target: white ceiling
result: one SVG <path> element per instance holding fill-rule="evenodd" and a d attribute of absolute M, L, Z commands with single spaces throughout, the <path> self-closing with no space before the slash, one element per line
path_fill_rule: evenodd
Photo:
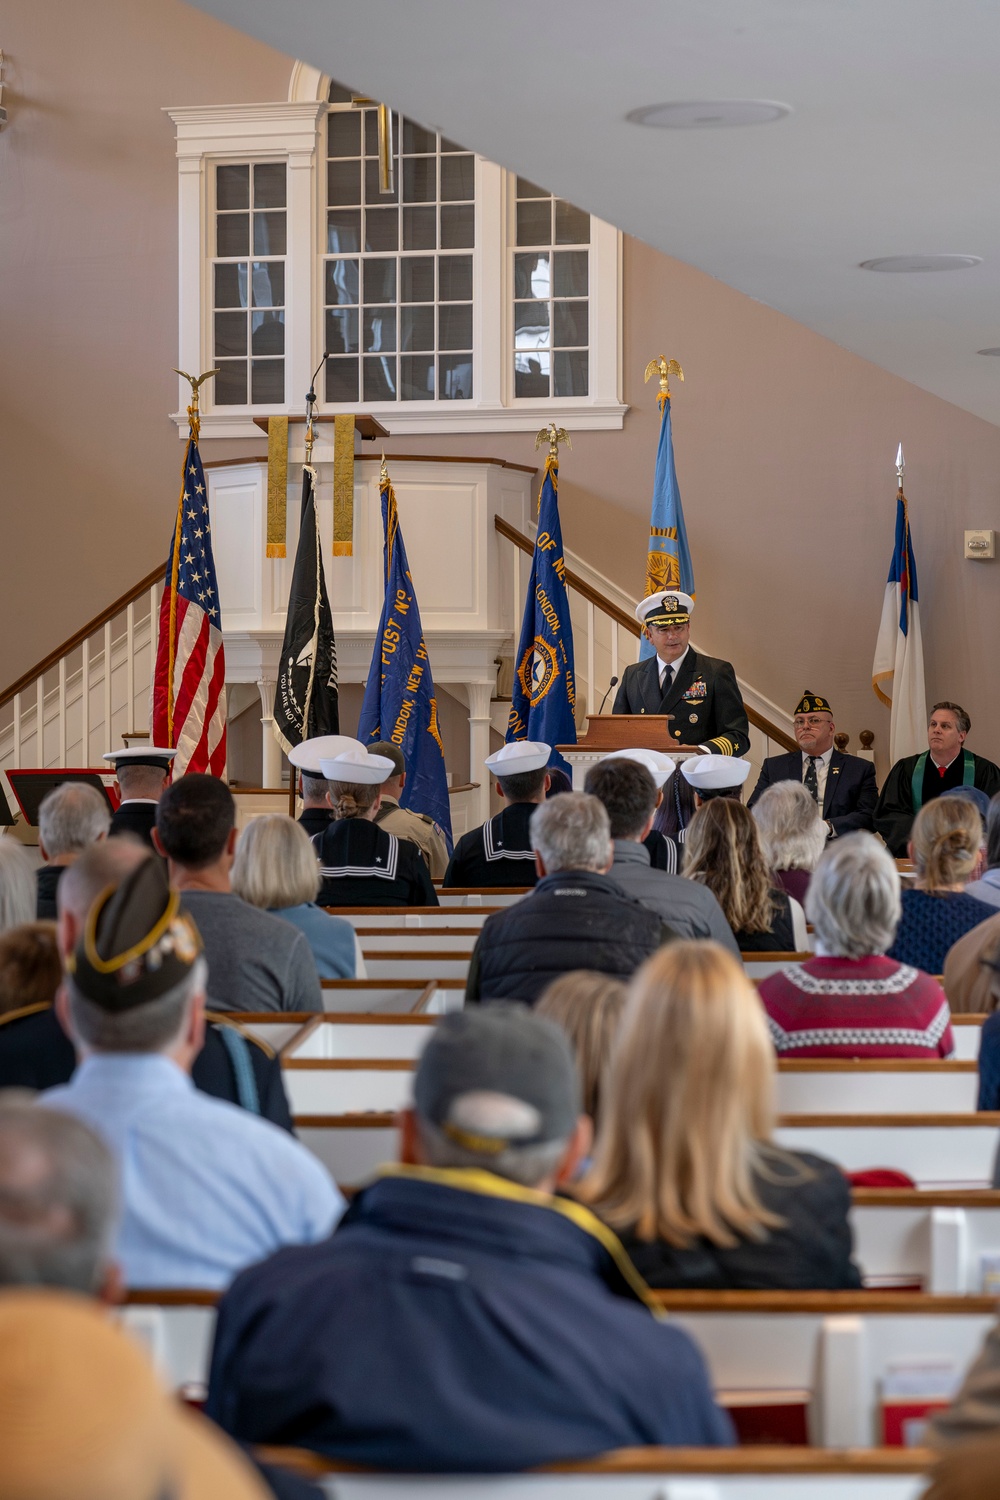
<path fill-rule="evenodd" d="M 877 364 L 995 423 L 1000 423 L 1000 359 L 977 356 L 976 349 L 1000 345 L 1000 201 L 995 172 L 1000 153 L 1000 3 L 991 0 L 460 0 L 195 0 L 200 7 L 546 186 L 654 246 L 723 280 Z M 651 131 L 625 122 L 628 110 L 665 101 L 739 97 L 784 100 L 795 112 L 777 124 L 721 130 Z M 961 272 L 888 275 L 861 271 L 857 262 L 881 255 L 945 252 L 978 254 L 984 263 Z"/>

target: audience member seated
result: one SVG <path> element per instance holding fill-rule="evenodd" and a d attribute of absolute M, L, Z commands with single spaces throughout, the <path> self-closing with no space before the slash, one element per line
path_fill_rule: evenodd
<path fill-rule="evenodd" d="M 988 803 L 985 821 L 985 849 L 984 868 L 979 877 L 967 882 L 965 889 L 966 894 L 995 908 L 1000 908 L 1000 794 L 996 794 Z"/>
<path fill-rule="evenodd" d="M 914 821 L 908 850 L 916 871 L 915 885 L 902 891 L 902 916 L 889 956 L 933 975 L 942 974 L 946 955 L 954 943 L 968 931 L 995 914 L 995 908 L 965 893 L 965 881 L 976 865 L 980 852 L 981 824 L 978 810 L 967 800 L 936 797 L 921 808 Z"/>
<path fill-rule="evenodd" d="M 56 916 L 56 891 L 64 872 L 87 847 L 107 836 L 111 815 L 106 801 L 94 787 L 83 783 L 64 782 L 48 793 L 41 802 L 38 815 L 39 849 L 44 863 L 37 871 L 37 905 L 35 914 L 38 920 L 54 920 Z"/>
<path fill-rule="evenodd" d="M 444 887 L 513 887 L 534 885 L 537 878 L 529 828 L 534 810 L 546 800 L 551 781 L 548 764 L 552 751 L 544 742 L 512 741 L 486 759 L 485 765 L 496 780 L 497 791 L 505 803 L 504 809 L 485 823 L 462 836 L 455 846 L 443 883 Z"/>
<path fill-rule="evenodd" d="M 152 850 L 157 805 L 167 785 L 173 761 L 177 753 L 175 749 L 162 749 L 152 745 L 107 752 L 102 758 L 114 766 L 121 800 L 111 819 L 108 837 L 128 834 L 139 839 Z"/>
<path fill-rule="evenodd" d="M 664 752 L 640 748 L 630 748 L 613 752 L 603 759 L 612 761 L 622 759 L 634 761 L 645 767 L 652 775 L 656 788 L 656 803 L 650 830 L 642 842 L 648 854 L 651 868 L 676 875 L 680 865 L 677 840 L 669 836 L 656 826 L 656 820 L 665 798 L 665 789 L 673 782 L 677 765 L 673 757 Z"/>
<path fill-rule="evenodd" d="M 814 798 L 801 782 L 786 779 L 775 783 L 762 792 L 753 809 L 764 856 L 778 884 L 800 904 L 804 903 L 811 875 L 827 844 L 828 830 Z"/>
<path fill-rule="evenodd" d="M 915 816 L 920 809 L 949 789 L 961 786 L 976 786 L 990 798 L 1000 790 L 1000 769 L 990 761 L 965 749 L 964 743 L 971 728 L 970 716 L 956 703 L 943 701 L 933 705 L 928 728 L 928 749 L 922 753 L 904 757 L 891 768 L 882 787 L 874 815 L 875 831 L 882 836 L 892 855 L 897 858 L 906 856 Z"/>
<path fill-rule="evenodd" d="M 742 801 L 742 790 L 751 769 L 750 761 L 726 755 L 707 754 L 690 757 L 681 764 L 681 774 L 692 790 L 696 808 L 711 800 L 722 798 Z"/>
<path fill-rule="evenodd" d="M 954 1050 L 948 1002 L 938 982 L 929 975 L 886 956 L 900 920 L 900 879 L 894 860 L 872 834 L 857 833 L 833 841 L 814 872 L 806 902 L 806 914 L 814 929 L 815 957 L 763 979 L 759 988 L 776 1052 L 792 1057 L 949 1057 Z M 795 783 L 781 783 L 762 794 L 758 811 L 769 796 Z"/>
<path fill-rule="evenodd" d="M 535 1008 L 535 1013 L 559 1026 L 568 1038 L 574 1053 L 582 1091 L 582 1107 L 597 1129 L 599 1123 L 601 1099 L 605 1090 L 611 1054 L 625 1002 L 626 990 L 621 981 L 587 970 L 576 970 L 563 975 L 550 983 L 542 994 Z"/>
<path fill-rule="evenodd" d="M 793 714 L 793 729 L 798 749 L 786 754 L 767 757 L 763 762 L 757 783 L 748 803 L 752 811 L 766 789 L 785 781 L 792 781 L 805 787 L 824 822 L 825 835 L 834 838 L 858 831 L 872 831 L 874 810 L 879 797 L 874 764 L 863 757 L 846 754 L 835 747 L 835 724 L 830 702 L 823 697 L 806 691 L 798 703 Z"/>
<path fill-rule="evenodd" d="M 840 1168 L 820 1157 L 783 1151 L 773 1144 L 775 1063 L 762 1008 L 740 962 L 715 944 L 682 942 L 650 958 L 633 980 L 619 1034 L 592 1167 L 577 1189 L 578 1196 L 618 1233 L 637 1269 L 651 1287 L 838 1290 L 860 1286 L 860 1275 L 851 1258 L 850 1191 Z"/>
<path fill-rule="evenodd" d="M 210 1500 L 266 1500 L 270 1492 L 246 1456 L 199 1414 L 177 1402 L 161 1387 L 151 1364 L 135 1339 L 84 1298 L 59 1290 L 21 1289 L 0 1293 L 0 1409 L 3 1415 L 3 1439 L 0 1443 L 0 1493 L 8 1500 Z"/>
<path fill-rule="evenodd" d="M 321 906 L 435 906 L 439 904 L 428 868 L 416 845 L 377 826 L 376 820 L 381 804 L 381 785 L 394 772 L 392 762 L 357 745 L 321 761 L 335 820 L 312 840 L 321 866 L 322 884 L 318 900 Z"/>
<path fill-rule="evenodd" d="M 1000 1440 L 1000 1321 L 988 1331 L 978 1354 L 967 1371 L 962 1384 L 949 1407 L 934 1414 L 927 1428 L 927 1446 L 942 1448 L 959 1445 L 962 1449 L 968 1440 L 990 1436 Z M 991 1495 L 993 1485 L 976 1493 L 976 1497 Z"/>
<path fill-rule="evenodd" d="M 392 762 L 393 772 L 381 786 L 381 804 L 375 820 L 378 826 L 401 839 L 409 840 L 417 846 L 429 868 L 433 880 L 442 880 L 447 870 L 449 855 L 444 831 L 431 817 L 400 805 L 400 799 L 407 780 L 404 756 L 397 746 L 389 742 L 381 741 L 367 746 L 371 755 L 384 757 Z"/>
<path fill-rule="evenodd" d="M 280 814 L 253 818 L 239 838 L 232 869 L 232 889 L 241 899 L 294 925 L 305 935 L 321 979 L 365 977 L 359 941 L 351 924 L 344 918 L 333 916 L 315 903 L 322 882 L 315 850 L 303 826 Z"/>
<path fill-rule="evenodd" d="M 730 797 L 716 797 L 699 807 L 690 825 L 685 843 L 684 876 L 707 887 L 716 897 L 741 951 L 805 951 L 809 946 L 803 909 L 786 891 L 774 887 L 770 869 L 763 854 L 754 817 L 740 802 Z"/>
<path fill-rule="evenodd" d="M 543 803 L 533 814 L 530 833 L 540 882 L 519 902 L 487 917 L 470 960 L 466 991 L 467 1001 L 513 999 L 533 1004 L 553 978 L 580 967 L 626 979 L 661 943 L 677 937 L 675 931 L 661 917 L 624 892 L 609 875 L 613 857 L 608 814 L 596 797 L 581 793 L 569 793 Z"/>
<path fill-rule="evenodd" d="M 205 967 L 198 931 L 175 891 L 168 891 L 160 862 L 148 858 L 116 887 L 104 892 L 92 906 L 81 938 L 67 961 L 67 977 L 57 1005 L 83 1059 L 69 1084 L 41 1094 L 43 1105 L 80 1117 L 97 1129 L 114 1151 L 122 1174 L 122 1213 L 116 1253 L 129 1287 L 223 1287 L 238 1270 L 285 1244 L 317 1240 L 328 1234 L 343 1211 L 343 1200 L 319 1162 L 283 1131 L 241 1109 L 195 1090 L 188 1074 L 203 1041 Z"/>
<path fill-rule="evenodd" d="M 0 1087 L 45 1089 L 70 1081 L 76 1066 L 76 1052 L 55 1011 L 54 1000 L 62 979 L 62 959 L 76 948 L 91 905 L 109 885 L 116 885 L 149 856 L 149 851 L 134 839 L 120 838 L 96 843 L 76 861 L 58 888 L 59 928 L 54 941 L 48 924 L 30 924 L 0 936 Z M 279 1059 L 266 1043 L 210 1012 L 212 1019 L 205 1032 L 205 1042 L 191 1069 L 194 1085 L 207 1094 L 234 1102 L 292 1133 L 292 1122 Z"/>
<path fill-rule="evenodd" d="M 182 893 L 182 906 L 194 917 L 205 948 L 211 1006 L 217 1010 L 245 1012 L 317 1012 L 324 1009 L 319 979 L 307 937 L 290 923 L 248 904 L 231 890 L 231 872 L 238 836 L 235 825 L 236 811 L 231 791 L 222 781 L 208 775 L 188 774 L 170 786 L 159 803 L 154 837 L 158 850 L 167 857 L 171 885 Z"/>
<path fill-rule="evenodd" d="M 310 839 L 325 831 L 335 816 L 329 800 L 329 785 L 320 768 L 320 758 L 333 756 L 350 747 L 360 747 L 361 742 L 351 737 L 339 735 L 316 736 L 303 741 L 288 752 L 289 764 L 300 772 L 303 810 L 299 820 Z"/>
<path fill-rule="evenodd" d="M 587 771 L 586 791 L 598 798 L 609 815 L 614 855 L 610 876 L 623 891 L 663 917 L 680 937 L 716 939 L 735 954 L 739 953 L 733 934 L 714 895 L 704 886 L 677 875 L 652 868 L 644 840 L 651 827 L 658 799 L 654 770 L 639 759 L 644 753 L 639 749 L 625 758 L 609 756 Z"/>
<path fill-rule="evenodd" d="M 23 847 L 12 837 L 0 833 L 0 933 L 35 920 L 37 908 L 37 895 L 35 871 L 29 856 Z"/>
<path fill-rule="evenodd" d="M 964 1014 L 986 1014 L 980 1033 L 978 1060 L 979 1079 L 977 1109 L 984 1111 L 1000 1111 L 1000 974 L 1000 911 L 965 935 L 949 952 L 945 960 L 944 977 L 945 991 L 955 1010 Z"/>
<path fill-rule="evenodd" d="M 514 1005 L 448 1014 L 439 1021 L 417 1067 L 413 1107 L 402 1115 L 402 1166 L 388 1169 L 355 1199 L 339 1231 L 323 1245 L 283 1252 L 238 1277 L 220 1304 L 206 1412 L 237 1439 L 254 1443 L 296 1443 L 354 1463 L 411 1472 L 501 1472 L 578 1459 L 623 1446 L 730 1443 L 731 1425 L 715 1406 L 702 1357 L 684 1331 L 649 1315 L 645 1289 L 615 1240 L 586 1210 L 551 1195 L 573 1175 L 590 1145 L 590 1122 L 579 1114 L 579 1087 L 568 1042 L 555 1026 Z"/>
<path fill-rule="evenodd" d="M 654 818 L 654 830 L 663 833 L 664 837 L 681 848 L 686 839 L 687 829 L 696 809 L 694 789 L 684 776 L 675 774 L 668 781 L 663 799 Z"/>

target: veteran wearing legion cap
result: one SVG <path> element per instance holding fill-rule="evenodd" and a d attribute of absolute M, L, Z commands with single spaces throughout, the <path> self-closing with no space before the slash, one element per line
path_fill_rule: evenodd
<path fill-rule="evenodd" d="M 695 600 L 679 590 L 662 590 L 643 598 L 634 611 L 657 655 L 625 668 L 613 707 L 615 714 L 670 714 L 669 740 L 672 744 L 697 746 L 702 752 L 741 757 L 749 747 L 748 720 L 732 666 L 728 662 L 702 654 L 690 646 L 690 620 Z"/>
<path fill-rule="evenodd" d="M 751 809 L 767 788 L 783 781 L 800 781 L 815 799 L 832 838 L 856 831 L 873 831 L 873 816 L 878 798 L 874 764 L 866 759 L 839 751 L 834 745 L 835 723 L 830 702 L 821 695 L 806 691 L 794 709 L 793 728 L 799 749 L 785 754 L 766 758 L 748 804 Z"/>
<path fill-rule="evenodd" d="M 498 791 L 506 804 L 500 813 L 463 836 L 455 846 L 443 883 L 444 887 L 518 887 L 535 886 L 537 875 L 529 834 L 529 824 L 535 808 L 544 801 L 551 782 L 548 767 L 553 748 L 544 742 L 512 741 L 486 759 L 485 766 L 496 779 Z"/>
<path fill-rule="evenodd" d="M 328 784 L 320 768 L 322 758 L 330 758 L 351 747 L 363 748 L 357 739 L 339 734 L 313 737 L 302 741 L 287 754 L 291 766 L 300 773 L 303 811 L 298 820 L 310 837 L 323 832 L 334 818 L 328 795 Z"/>
<path fill-rule="evenodd" d="M 159 800 L 168 783 L 170 770 L 177 751 L 153 746 L 138 746 L 106 753 L 102 758 L 114 767 L 121 800 L 111 819 L 108 836 L 113 837 L 128 834 L 139 839 L 154 850 L 152 835 Z"/>

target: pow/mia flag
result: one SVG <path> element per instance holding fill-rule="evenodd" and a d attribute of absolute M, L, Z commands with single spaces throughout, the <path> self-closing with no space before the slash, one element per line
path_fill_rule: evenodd
<path fill-rule="evenodd" d="M 275 734 L 286 753 L 302 741 L 316 736 L 339 733 L 339 701 L 336 651 L 331 610 L 326 589 L 311 469 L 304 467 L 300 529 L 290 589 L 273 712 Z"/>
<path fill-rule="evenodd" d="M 555 745 L 576 743 L 575 710 L 576 699 L 572 628 L 565 579 L 565 567 L 557 500 L 558 462 L 551 454 L 547 461 L 539 502 L 538 526 L 519 645 L 517 649 L 511 706 L 506 741 L 529 740 Z M 554 752 L 549 764 L 572 774 L 564 759 Z"/>

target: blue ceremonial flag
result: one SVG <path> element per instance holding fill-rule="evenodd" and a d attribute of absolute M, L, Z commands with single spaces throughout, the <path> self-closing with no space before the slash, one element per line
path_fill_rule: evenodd
<path fill-rule="evenodd" d="M 688 543 L 674 460 L 670 396 L 661 396 L 662 404 L 661 426 L 655 466 L 647 562 L 645 595 L 649 595 L 665 589 L 676 589 L 695 597 L 694 573 Z M 641 637 L 640 660 L 655 653 L 646 634 Z"/>
<path fill-rule="evenodd" d="M 572 627 L 566 586 L 561 529 L 557 505 L 558 461 L 551 453 L 547 460 L 539 501 L 538 526 L 520 639 L 517 650 L 511 708 L 506 739 L 540 741 L 551 745 L 576 743 L 575 710 L 576 701 Z M 549 763 L 571 775 L 571 769 L 562 757 L 554 753 Z"/>
<path fill-rule="evenodd" d="M 452 844 L 448 786 L 432 674 L 399 522 L 395 494 L 383 462 L 380 486 L 384 539 L 385 596 L 359 722 L 358 737 L 364 744 L 387 740 L 399 748 L 406 763 L 406 779 L 400 800 L 401 806 L 430 817 L 442 828 L 450 852 Z"/>

